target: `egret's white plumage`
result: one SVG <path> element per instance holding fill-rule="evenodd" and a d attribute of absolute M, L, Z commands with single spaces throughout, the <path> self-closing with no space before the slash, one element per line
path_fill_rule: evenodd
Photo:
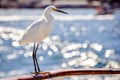
<path fill-rule="evenodd" d="M 53 28 L 54 20 L 53 16 L 51 14 L 53 8 L 56 8 L 54 6 L 50 6 L 46 8 L 43 14 L 40 19 L 39 19 L 31 24 L 27 29 L 23 35 L 20 41 L 19 42 L 20 45 L 24 45 L 24 44 L 32 42 L 35 43 L 39 43 L 48 36 L 52 29 Z"/>
<path fill-rule="evenodd" d="M 27 28 L 22 37 L 19 41 L 19 44 L 22 45 L 29 43 L 34 43 L 33 52 L 32 56 L 33 56 L 34 67 L 35 69 L 35 73 L 40 72 L 40 69 L 37 61 L 36 54 L 39 44 L 39 43 L 49 35 L 53 27 L 54 23 L 54 19 L 52 15 L 50 14 L 54 11 L 56 11 L 61 12 L 67 14 L 67 13 L 57 9 L 55 6 L 48 6 L 44 11 L 41 17 L 41 18 L 34 22 Z"/>

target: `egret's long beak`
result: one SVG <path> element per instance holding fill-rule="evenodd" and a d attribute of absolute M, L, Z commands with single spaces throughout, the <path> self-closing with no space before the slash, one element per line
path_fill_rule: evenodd
<path fill-rule="evenodd" d="M 69 14 L 66 12 L 62 11 L 58 9 L 55 10 L 58 12 L 62 12 L 60 13 Z"/>
<path fill-rule="evenodd" d="M 55 11 L 60 12 L 65 14 L 69 14 L 68 13 L 58 9 L 52 9 Z"/>

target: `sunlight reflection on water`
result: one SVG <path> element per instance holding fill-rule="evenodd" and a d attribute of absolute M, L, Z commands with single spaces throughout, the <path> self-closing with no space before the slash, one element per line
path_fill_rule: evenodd
<path fill-rule="evenodd" d="M 108 23 L 103 23 L 105 22 L 103 21 L 95 20 L 86 21 L 82 20 L 70 21 L 63 22 L 65 21 L 58 20 L 55 24 L 53 31 L 50 36 L 43 41 L 40 45 L 38 53 L 38 57 L 39 63 L 43 71 L 58 69 L 80 68 L 120 68 L 120 58 L 119 60 L 120 55 L 120 51 L 119 47 L 120 41 L 119 37 L 120 31 L 119 25 L 120 24 L 115 21 L 113 21 L 112 27 L 109 23 L 112 22 L 108 20 Z M 17 75 L 24 74 L 28 73 L 33 70 L 32 53 L 33 44 L 28 44 L 24 46 L 16 47 L 11 43 L 15 41 L 15 40 L 19 40 L 19 39 L 21 35 L 24 31 L 24 27 L 20 27 L 22 25 L 26 26 L 25 23 L 31 23 L 31 21 L 22 21 L 24 22 L 16 21 L 10 22 L 8 21 L 7 23 L 3 22 L 0 23 L 0 65 L 1 63 L 0 72 L 0 77 L 4 77 Z M 71 79 L 72 80 L 74 79 L 79 80 L 79 79 L 86 80 L 96 80 L 96 77 L 98 80 L 102 80 L 104 79 L 100 77 L 102 76 L 90 77 L 88 76 L 87 78 L 79 77 L 73 77 L 67 78 L 67 80 Z M 112 77 L 108 76 L 103 80 L 108 80 Z M 22 23 L 20 25 L 16 26 L 13 25 L 18 23 Z M 119 78 L 117 75 L 116 80 L 119 80 L 120 76 Z M 6 24 L 10 25 L 8 26 L 4 25 Z"/>
<path fill-rule="evenodd" d="M 103 48 L 103 45 L 99 43 L 89 43 L 91 42 L 87 40 L 85 43 L 80 43 L 65 41 L 62 42 L 60 37 L 58 35 L 54 35 L 50 37 L 49 37 L 45 40 L 44 41 L 42 44 L 40 44 L 42 50 L 44 51 L 48 51 L 48 56 L 53 56 L 54 53 L 60 53 L 58 52 L 62 53 L 63 58 L 67 60 L 67 61 L 61 63 L 61 68 L 76 67 L 81 67 L 79 66 L 86 68 L 94 67 L 95 66 L 99 63 L 103 63 L 106 64 L 106 66 L 104 67 L 111 68 L 120 68 L 120 66 L 118 62 L 111 60 L 107 62 L 105 60 L 105 63 L 104 63 L 104 59 L 100 58 L 98 54 L 97 55 L 96 50 L 97 52 L 101 52 Z M 11 39 L 12 41 L 17 40 L 20 36 L 20 35 L 23 31 L 24 30 L 17 29 L 6 27 L 1 27 L 0 35 L 1 37 L 1 44 L 4 44 L 4 40 L 9 40 Z M 32 44 L 30 44 L 23 47 L 23 48 L 28 51 L 24 52 L 23 50 L 19 50 L 12 52 L 14 53 L 8 54 L 6 57 L 8 61 L 13 60 L 19 57 L 20 54 L 24 54 L 24 57 L 31 57 L 33 52 L 29 51 L 32 47 Z M 108 58 L 112 55 L 116 54 L 115 53 L 114 49 L 109 49 L 105 51 L 105 57 Z M 7 76 L 9 76 L 16 75 L 17 73 L 17 75 L 25 73 L 25 72 L 13 70 L 13 71 L 8 72 L 8 74 L 11 74 Z M 1 46 L 0 49 L 5 51 L 9 51 L 9 46 L 8 49 L 6 45 L 6 47 Z M 39 59 L 41 62 L 45 60 L 44 56 L 40 55 L 42 56 L 39 56 Z M 6 75 L 2 71 L 0 74 L 1 77 Z M 74 31 L 75 29 L 73 26 L 72 28 L 74 28 L 70 30 Z M 88 49 L 87 51 L 85 50 L 84 52 L 84 49 Z M 82 30 L 85 31 L 87 30 Z M 103 60 L 98 60 L 101 59 Z"/>

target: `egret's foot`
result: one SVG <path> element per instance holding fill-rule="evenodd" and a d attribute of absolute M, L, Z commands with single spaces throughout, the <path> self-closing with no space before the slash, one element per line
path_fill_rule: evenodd
<path fill-rule="evenodd" d="M 38 75 L 40 73 L 38 72 L 30 72 L 33 74 Z"/>
<path fill-rule="evenodd" d="M 32 74 L 34 74 L 39 75 L 37 74 L 45 75 L 49 75 L 51 73 L 49 72 L 32 72 Z"/>

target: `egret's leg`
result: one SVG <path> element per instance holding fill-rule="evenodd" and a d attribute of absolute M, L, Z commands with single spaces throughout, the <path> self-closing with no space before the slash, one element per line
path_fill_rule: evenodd
<path fill-rule="evenodd" d="M 34 67 L 36 73 L 37 71 L 37 70 L 35 58 L 35 44 L 34 44 L 32 57 L 33 57 Z"/>
<path fill-rule="evenodd" d="M 39 42 L 36 46 L 35 51 L 35 58 L 36 64 L 38 71 L 39 73 L 40 71 L 40 69 L 38 63 L 36 56 L 37 51 L 39 46 Z"/>

